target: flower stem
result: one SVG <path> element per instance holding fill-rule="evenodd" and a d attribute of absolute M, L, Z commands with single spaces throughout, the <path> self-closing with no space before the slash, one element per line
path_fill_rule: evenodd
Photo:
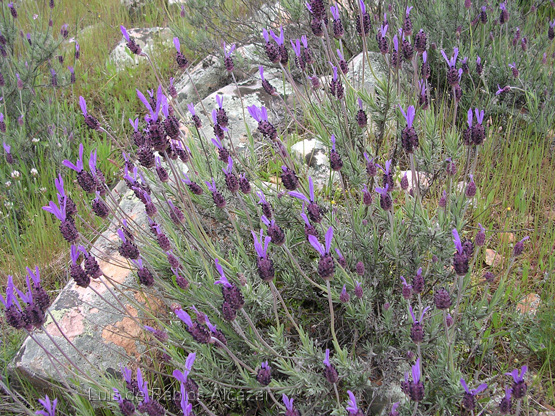
<path fill-rule="evenodd" d="M 340 345 L 337 339 L 336 333 L 335 330 L 335 321 L 334 312 L 331 293 L 331 288 L 330 281 L 326 280 L 327 287 L 328 299 L 330 314 L 330 319 L 331 331 L 335 346 L 336 351 L 339 352 L 341 351 Z"/>

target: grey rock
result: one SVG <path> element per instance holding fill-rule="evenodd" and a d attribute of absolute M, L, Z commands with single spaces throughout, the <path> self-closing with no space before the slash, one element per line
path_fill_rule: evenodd
<path fill-rule="evenodd" d="M 135 39 L 135 41 L 141 48 L 144 52 L 150 55 L 155 54 L 160 47 L 171 47 L 172 42 L 171 31 L 167 28 L 155 27 L 153 28 L 135 28 L 127 29 L 129 36 Z M 126 45 L 127 41 L 122 37 L 121 41 L 119 42 L 109 55 L 109 59 L 115 64 L 117 70 L 121 70 L 128 66 L 138 65 L 142 61 L 146 61 L 146 57 L 134 55 L 129 50 Z"/>
<path fill-rule="evenodd" d="M 307 167 L 308 171 L 307 175 L 312 177 L 314 185 L 317 189 L 320 189 L 327 184 L 330 179 L 334 182 L 339 181 L 339 174 L 335 172 L 330 172 L 330 164 L 328 154 L 328 149 L 317 139 L 306 139 L 294 144 L 291 148 L 291 155 L 303 161 Z"/>
<path fill-rule="evenodd" d="M 119 373 L 120 364 L 129 365 L 123 357 L 131 357 L 138 361 L 144 349 L 141 339 L 145 333 L 140 322 L 142 315 L 142 307 L 154 312 L 163 305 L 154 288 L 143 288 L 146 298 L 139 291 L 132 265 L 117 252 L 119 238 L 116 233 L 116 227 L 113 223 L 95 243 L 95 249 L 90 251 L 97 259 L 101 269 L 106 276 L 92 281 L 88 288 L 78 287 L 73 280 L 67 284 L 49 308 L 44 326 L 46 332 L 37 330 L 25 340 L 9 369 L 12 374 L 16 374 L 28 381 L 41 390 L 49 390 L 49 382 L 63 383 L 66 378 L 99 380 L 106 375 L 105 371 L 115 374 Z M 114 196 L 121 195 L 120 209 L 128 215 L 128 221 L 133 221 L 143 230 L 147 230 L 148 222 L 143 205 L 134 195 L 132 191 L 123 192 L 122 186 L 117 186 L 113 192 Z M 106 255 L 111 258 L 110 262 L 104 261 Z M 122 313 L 124 307 L 128 313 Z"/>
<path fill-rule="evenodd" d="M 352 83 L 356 86 L 360 85 L 362 81 L 363 63 L 364 61 L 364 89 L 369 93 L 373 92 L 378 79 L 386 78 L 388 69 L 386 65 L 383 57 L 380 53 L 374 52 L 368 52 L 368 59 L 365 59 L 364 53 L 359 54 L 350 60 L 349 65 L 349 70 L 347 77 L 351 83 Z M 368 63 L 370 60 L 370 66 Z"/>
<path fill-rule="evenodd" d="M 213 129 L 211 125 L 211 115 L 212 109 L 217 108 L 216 98 L 218 94 L 223 96 L 223 105 L 228 116 L 229 122 L 227 137 L 231 137 L 233 145 L 238 152 L 245 149 L 248 143 L 247 129 L 255 136 L 259 136 L 257 129 L 258 124 L 248 113 L 247 107 L 254 105 L 267 107 L 269 121 L 276 126 L 280 124 L 284 114 L 283 103 L 280 98 L 268 95 L 263 88 L 259 77 L 252 77 L 247 80 L 239 83 L 238 87 L 233 83 L 219 89 L 204 99 L 202 104 L 210 116 L 210 121 L 204 113 L 201 105 L 195 105 L 196 111 L 203 123 L 201 134 L 210 139 L 214 137 Z M 274 86 L 283 97 L 292 93 L 291 85 L 275 82 Z M 266 79 L 271 81 L 275 75 L 271 70 L 264 74 Z"/>

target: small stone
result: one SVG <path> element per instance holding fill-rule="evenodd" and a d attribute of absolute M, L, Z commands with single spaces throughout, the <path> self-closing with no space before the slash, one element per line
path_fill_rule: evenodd
<path fill-rule="evenodd" d="M 539 295 L 535 293 L 531 293 L 521 300 L 517 305 L 517 311 L 523 314 L 535 315 L 541 303 L 541 299 Z"/>
<path fill-rule="evenodd" d="M 493 250 L 491 249 L 486 249 L 485 260 L 485 262 L 488 266 L 492 267 L 496 267 L 500 266 L 503 262 L 504 258 Z"/>

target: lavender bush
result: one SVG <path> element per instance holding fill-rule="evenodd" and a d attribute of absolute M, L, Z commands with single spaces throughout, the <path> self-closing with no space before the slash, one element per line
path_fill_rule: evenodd
<path fill-rule="evenodd" d="M 243 108 L 258 124 L 250 139 L 269 156 L 262 160 L 235 150 L 223 96 L 209 109 L 189 104 L 187 108 L 172 97 L 170 83 L 157 85 L 149 99 L 141 92 L 152 86 L 137 85 L 137 97 L 145 107 L 137 120 L 131 119 L 122 178 L 144 207 L 150 226 L 142 227 L 119 209 L 107 187 L 94 151 L 63 162 L 89 199 L 97 217 L 110 219 L 118 226 L 118 253 L 136 273 L 140 292 L 160 298 L 171 318 L 151 315 L 139 301 L 133 304 L 153 317 L 145 328 L 146 342 L 162 364 L 122 366 L 120 378 L 85 383 L 95 389 L 115 394 L 109 408 L 124 415 L 202 414 L 245 413 L 257 407 L 264 414 L 393 414 L 519 414 L 529 407 L 526 365 L 520 371 L 481 344 L 482 334 L 505 300 L 508 279 L 526 248 L 527 236 L 519 236 L 507 263 L 497 276 L 478 277 L 474 270 L 492 230 L 467 226 L 477 200 L 483 197 L 474 180 L 479 174 L 479 149 L 492 133 L 487 121 L 493 114 L 495 92 L 473 97 L 464 87 L 466 60 L 452 44 L 430 49 L 428 43 L 437 40 L 419 27 L 415 11 L 391 7 L 379 22 L 372 21 L 370 5 L 360 1 L 353 10 L 329 7 L 320 0 L 312 0 L 306 4 L 311 33 L 300 39 L 288 39 L 288 27 L 261 27 L 260 34 L 268 61 L 280 65 L 284 79 L 291 83 L 298 105 L 287 108 L 291 125 L 278 125 L 264 106 Z M 75 205 L 59 178 L 57 198 L 43 208 L 58 218 L 61 233 L 71 247 L 71 276 L 81 287 L 106 279 L 83 230 Z M 42 327 L 49 302 L 41 289 L 39 273 L 30 271 L 26 287 L 15 287 L 11 279 L 3 302 L 8 324 L 30 333 Z M 387 71 L 372 91 L 345 76 L 351 70 L 343 53 L 342 27 L 356 27 L 368 77 L 376 73 L 369 55 L 378 49 Z M 326 178 L 318 183 L 304 164 L 290 155 L 290 147 L 299 130 L 327 145 L 330 165 Z M 84 97 L 80 97 L 83 118 L 90 130 L 107 131 Z M 317 37 L 330 62 L 316 61 L 304 39 Z M 189 62 L 175 38 L 177 67 L 188 72 Z M 205 115 L 213 127 L 214 137 L 203 134 L 197 112 Z M 221 52 L 228 71 L 233 72 L 233 45 Z M 171 399 L 154 396 L 154 387 L 168 388 L 175 393 Z M 259 171 L 269 171 L 280 180 L 266 182 Z M 46 397 L 43 403 L 49 415 L 57 405 Z M 147 58 L 130 37 L 130 51 Z M 481 367 L 469 364 L 477 354 L 484 354 Z M 317 78 L 310 60 L 329 76 Z M 280 93 L 266 85 L 265 92 L 274 96 Z M 501 9 L 500 20 L 507 21 L 506 9 Z"/>

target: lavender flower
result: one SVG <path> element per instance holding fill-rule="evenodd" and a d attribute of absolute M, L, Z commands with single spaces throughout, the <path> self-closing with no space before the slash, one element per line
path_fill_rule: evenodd
<path fill-rule="evenodd" d="M 477 56 L 476 63 L 476 72 L 477 72 L 479 76 L 481 76 L 483 71 L 483 65 L 479 56 Z"/>
<path fill-rule="evenodd" d="M 12 154 L 11 153 L 11 146 L 4 142 L 3 141 L 3 146 L 5 153 L 5 159 L 8 164 L 12 164 L 14 163 L 14 159 Z M 2 116 L 2 124 L 3 122 L 3 113 Z"/>
<path fill-rule="evenodd" d="M 355 290 L 354 292 L 356 297 L 361 300 L 364 294 L 363 289 L 360 282 L 356 281 Z"/>
<path fill-rule="evenodd" d="M 263 386 L 267 386 L 270 384 L 271 380 L 271 368 L 268 363 L 268 361 L 266 361 L 261 364 L 260 370 L 259 368 L 256 378 L 256 380 Z"/>
<path fill-rule="evenodd" d="M 548 39 L 550 40 L 554 40 L 555 38 L 555 20 L 551 21 L 553 22 L 549 22 L 548 35 Z"/>
<path fill-rule="evenodd" d="M 293 191 L 294 192 L 289 192 L 289 196 L 302 200 L 308 204 L 308 215 L 311 221 L 316 223 L 320 223 L 322 219 L 322 215 L 321 208 L 315 203 L 315 199 L 314 188 L 312 177 L 309 177 L 309 186 L 310 200 L 303 194 L 299 192 Z"/>
<path fill-rule="evenodd" d="M 17 330 L 26 327 L 25 317 L 22 312 L 21 307 L 15 296 L 14 292 L 15 288 L 13 281 L 13 277 L 9 274 L 7 278 L 6 295 L 6 299 L 0 294 L 0 302 L 4 305 L 5 309 L 5 317 L 6 321 L 9 325 Z"/>
<path fill-rule="evenodd" d="M 521 255 L 524 250 L 524 241 L 528 240 L 530 236 L 526 236 L 521 240 L 517 242 L 514 246 L 513 251 L 513 256 L 516 257 L 520 255 Z"/>
<path fill-rule="evenodd" d="M 235 286 L 230 283 L 226 277 L 220 264 L 218 259 L 215 260 L 216 267 L 220 275 L 220 279 L 216 280 L 214 284 L 222 284 L 222 294 L 224 299 L 234 310 L 238 310 L 242 308 L 244 304 L 244 300 L 242 295 L 239 289 Z"/>
<path fill-rule="evenodd" d="M 394 48 L 391 52 L 391 64 L 393 68 L 398 69 L 401 67 L 402 61 L 402 57 L 399 52 L 399 41 L 397 35 L 394 35 L 393 40 L 393 44 Z"/>
<path fill-rule="evenodd" d="M 382 182 L 384 188 L 387 184 L 388 186 L 388 192 L 392 191 L 394 187 L 394 183 L 393 176 L 391 169 L 392 160 L 388 160 L 385 164 L 385 170 L 382 166 L 378 165 L 375 166 L 379 167 L 382 171 L 383 173 Z"/>
<path fill-rule="evenodd" d="M 260 233 L 260 240 L 254 231 L 251 231 L 254 240 L 254 244 L 255 250 L 258 255 L 257 266 L 258 264 L 258 271 L 260 278 L 264 281 L 269 282 L 273 280 L 275 271 L 274 270 L 274 266 L 272 260 L 268 258 L 267 250 L 271 237 L 268 236 L 264 237 L 263 235 L 263 231 L 261 228 Z"/>
<path fill-rule="evenodd" d="M 452 57 L 448 58 L 444 50 L 441 50 L 441 53 L 447 63 L 449 67 L 447 75 L 447 80 L 449 84 L 453 87 L 459 84 L 459 74 L 456 68 L 457 57 L 459 50 L 455 47 Z"/>
<path fill-rule="evenodd" d="M 77 61 L 80 57 L 80 46 L 78 42 L 76 40 L 75 45 L 75 49 L 74 56 Z"/>
<path fill-rule="evenodd" d="M 383 55 L 387 54 L 389 51 L 389 43 L 387 37 L 388 24 L 383 24 L 378 30 L 377 36 L 378 48 Z"/>
<path fill-rule="evenodd" d="M 267 55 L 270 62 L 274 63 L 274 64 L 279 62 L 280 60 L 280 52 L 277 45 L 273 43 L 270 43 L 270 36 L 267 30 L 265 29 L 262 30 L 263 36 L 266 42 L 265 47 L 265 51 Z"/>
<path fill-rule="evenodd" d="M 339 11 L 339 7 L 330 6 L 330 11 L 334 20 L 333 23 L 333 33 L 335 38 L 337 39 L 341 39 L 344 35 L 344 29 L 340 16 Z"/>
<path fill-rule="evenodd" d="M 294 400 L 292 397 L 291 399 L 284 394 L 283 393 L 282 398 L 282 399 L 286 409 L 285 416 L 300 416 L 299 410 L 295 409 L 293 402 Z"/>
<path fill-rule="evenodd" d="M 332 239 L 333 237 L 333 227 L 329 227 L 325 235 L 325 247 L 321 245 L 316 237 L 312 235 L 308 235 L 308 240 L 315 250 L 318 251 L 321 256 L 318 265 L 318 273 L 321 278 L 325 280 L 329 280 L 333 276 L 335 268 L 334 260 L 330 253 Z"/>
<path fill-rule="evenodd" d="M 282 172 L 280 176 L 282 181 L 283 186 L 288 190 L 293 191 L 297 188 L 298 184 L 298 179 L 296 174 L 294 170 L 292 170 L 285 166 L 282 166 Z"/>
<path fill-rule="evenodd" d="M 415 293 L 419 294 L 423 292 L 425 283 L 424 279 L 422 275 L 422 268 L 420 267 L 417 271 L 417 272 L 412 282 L 412 288 Z"/>
<path fill-rule="evenodd" d="M 263 136 L 272 140 L 277 140 L 277 131 L 273 125 L 268 121 L 267 111 L 265 107 L 263 106 L 259 108 L 255 105 L 247 107 L 249 113 L 258 123 L 258 129 L 263 135 Z"/>
<path fill-rule="evenodd" d="M 295 54 L 295 61 L 298 68 L 302 71 L 304 71 L 306 67 L 306 62 L 305 62 L 303 57 L 301 54 L 301 48 L 300 39 L 296 39 L 296 41 L 291 40 L 290 42 Z"/>
<path fill-rule="evenodd" d="M 422 54 L 422 59 L 423 61 L 421 67 L 420 73 L 422 78 L 425 79 L 429 79 L 431 72 L 430 66 L 427 60 L 427 53 L 425 50 Z"/>
<path fill-rule="evenodd" d="M 278 36 L 271 30 L 270 29 L 270 33 L 273 38 L 277 44 L 278 46 L 278 50 L 280 58 L 279 62 L 283 65 L 287 65 L 288 61 L 288 52 L 285 46 L 284 42 L 285 42 L 283 26 L 280 26 L 280 35 Z"/>
<path fill-rule="evenodd" d="M 402 276 L 400 276 L 400 278 L 402 281 L 403 288 L 402 289 L 402 295 L 404 299 L 408 300 L 412 297 L 413 289 L 412 291 L 412 286 L 407 283 L 406 279 Z"/>
<path fill-rule="evenodd" d="M 236 47 L 236 45 L 235 44 L 231 45 L 228 51 L 226 51 L 226 45 L 224 41 L 223 43 L 224 59 L 224 65 L 227 71 L 232 72 L 234 68 L 234 65 L 232 56 L 231 56 Z"/>
<path fill-rule="evenodd" d="M 508 65 L 511 69 L 512 70 L 512 74 L 515 79 L 519 77 L 519 72 L 516 66 L 516 62 L 511 63 L 513 64 L 508 64 Z"/>
<path fill-rule="evenodd" d="M 412 373 L 413 381 L 409 383 L 408 390 L 409 397 L 414 401 L 418 402 L 423 400 L 425 391 L 423 383 L 421 380 L 420 362 L 420 358 L 418 358 L 415 363 L 412 367 Z M 408 376 L 405 377 L 408 378 Z"/>
<path fill-rule="evenodd" d="M 452 229 L 453 240 L 455 245 L 456 251 L 453 258 L 453 264 L 455 271 L 458 276 L 464 276 L 468 273 L 469 267 L 468 262 L 468 258 L 465 252 L 464 252 L 462 244 L 458 233 L 456 229 Z"/>
<path fill-rule="evenodd" d="M 337 371 L 333 365 L 331 364 L 329 359 L 330 351 L 329 349 L 326 349 L 325 354 L 325 359 L 323 360 L 324 368 L 324 375 L 327 381 L 331 384 L 336 384 L 338 380 L 338 375 Z"/>
<path fill-rule="evenodd" d="M 307 238 L 307 242 L 310 235 L 315 236 L 317 239 L 319 235 L 317 229 L 313 226 L 311 224 L 308 218 L 305 213 L 305 204 L 303 204 L 302 210 L 300 215 L 303 220 L 305 224 L 305 237 Z"/>
<path fill-rule="evenodd" d="M 9 2 L 8 5 L 10 12 L 13 18 L 16 19 L 18 17 L 18 13 L 15 7 L 13 2 Z"/>
<path fill-rule="evenodd" d="M 228 164 L 226 168 L 222 168 L 223 173 L 224 171 L 225 177 L 225 182 L 228 189 L 231 193 L 236 193 L 239 188 L 239 183 L 236 176 L 233 172 L 233 161 L 230 155 L 228 158 Z"/>
<path fill-rule="evenodd" d="M 476 400 L 475 396 L 487 389 L 488 385 L 484 383 L 477 388 L 470 391 L 463 377 L 459 380 L 465 391 L 462 402 L 462 406 L 466 409 L 470 411 L 474 411 L 476 404 Z"/>
<path fill-rule="evenodd" d="M 356 17 L 356 27 L 357 33 L 361 36 L 367 36 L 370 32 L 372 27 L 371 24 L 371 16 L 367 13 L 365 5 L 363 0 L 359 0 L 359 2 L 361 13 L 360 15 Z"/>
<path fill-rule="evenodd" d="M 512 389 L 506 386 L 505 391 L 505 395 L 499 404 L 499 409 L 501 414 L 510 414 L 512 409 L 512 405 L 511 400 Z"/>
<path fill-rule="evenodd" d="M 357 113 L 356 118 L 357 123 L 360 128 L 363 128 L 367 126 L 367 116 L 364 110 L 363 109 L 362 101 L 360 98 L 358 99 L 359 109 Z"/>
<path fill-rule="evenodd" d="M 223 209 L 226 205 L 226 201 L 222 194 L 218 191 L 215 182 L 215 181 L 212 177 L 212 182 L 205 181 L 206 184 L 208 188 L 212 193 L 212 197 L 215 204 L 218 208 L 222 208 Z"/>
<path fill-rule="evenodd" d="M 408 6 L 406 9 L 404 23 L 403 21 L 402 29 L 405 36 L 411 36 L 412 34 L 413 25 L 411 20 L 410 17 L 410 12 L 413 8 L 412 6 Z"/>
<path fill-rule="evenodd" d="M 42 209 L 54 215 L 60 222 L 60 231 L 65 240 L 71 243 L 75 241 L 79 238 L 79 234 L 71 217 L 66 217 L 66 212 L 67 200 L 64 199 L 64 203 L 59 207 L 52 201 L 50 201 L 48 206 L 43 206 Z"/>
<path fill-rule="evenodd" d="M 123 399 L 120 394 L 118 389 L 114 388 L 113 387 L 114 394 L 113 399 L 118 402 L 119 406 L 119 409 L 123 416 L 131 416 L 136 413 L 135 412 L 135 407 L 133 403 L 129 400 L 127 399 Z"/>
<path fill-rule="evenodd" d="M 368 154 L 364 151 L 364 156 L 367 162 L 366 166 L 366 170 L 367 174 L 371 177 L 375 176 L 377 173 L 377 166 L 379 166 L 374 163 L 374 158 L 370 158 Z"/>
<path fill-rule="evenodd" d="M 465 192 L 465 196 L 468 198 L 473 198 L 476 194 L 477 189 L 472 174 L 469 175 L 470 179 L 470 180 L 467 185 Z"/>
<path fill-rule="evenodd" d="M 43 406 L 45 410 L 40 410 L 35 412 L 36 415 L 49 416 L 55 416 L 56 413 L 57 399 L 55 399 L 51 401 L 48 395 L 45 395 L 44 399 L 39 399 L 39 403 Z"/>
<path fill-rule="evenodd" d="M 451 298 L 449 292 L 444 288 L 440 288 L 438 289 L 437 289 L 434 295 L 434 303 L 437 309 L 441 310 L 448 309 L 451 305 Z"/>
<path fill-rule="evenodd" d="M 340 155 L 336 150 L 336 140 L 334 135 L 332 135 L 331 138 L 332 147 L 330 153 L 330 165 L 332 170 L 336 171 L 340 171 L 343 166 L 343 163 Z"/>
<path fill-rule="evenodd" d="M 501 10 L 499 20 L 500 24 L 503 24 L 508 22 L 509 16 L 508 12 L 506 8 L 506 3 L 502 2 L 499 6 Z"/>
<path fill-rule="evenodd" d="M 222 95 L 217 94 L 216 97 L 216 101 L 219 107 L 216 111 L 216 123 L 220 125 L 222 127 L 227 127 L 229 121 L 225 110 L 223 107 L 223 99 Z"/>
<path fill-rule="evenodd" d="M 350 296 L 346 289 L 346 285 L 344 285 L 340 294 L 340 301 L 343 303 L 348 303 L 350 300 Z"/>
<path fill-rule="evenodd" d="M 100 130 L 100 125 L 97 119 L 87 113 L 87 107 L 85 99 L 81 96 L 80 95 L 79 100 L 80 106 L 85 122 L 90 129 L 95 130 Z"/>
<path fill-rule="evenodd" d="M 335 97 L 340 100 L 344 97 L 344 88 L 342 84 L 340 79 L 338 77 L 338 68 L 332 65 L 333 72 L 333 76 L 329 87 L 331 95 Z"/>
<path fill-rule="evenodd" d="M 422 322 L 423 322 L 423 318 L 425 314 L 430 308 L 429 306 L 424 309 L 421 314 L 420 319 L 417 320 L 415 316 L 413 311 L 412 306 L 409 305 L 409 309 L 413 323 L 410 332 L 410 336 L 412 340 L 416 345 L 422 342 L 424 338 L 424 332 Z"/>
<path fill-rule="evenodd" d="M 261 206 L 263 215 L 267 218 L 270 219 L 272 218 L 272 208 L 270 204 L 266 199 L 262 191 L 257 191 L 257 195 L 259 198 L 258 204 L 262 205 Z"/>
<path fill-rule="evenodd" d="M 192 119 L 194 123 L 196 128 L 199 129 L 202 127 L 202 123 L 200 119 L 196 114 L 193 103 L 189 103 L 187 107 L 192 116 Z"/>
<path fill-rule="evenodd" d="M 126 40 L 127 41 L 126 45 L 132 53 L 138 55 L 142 55 L 142 50 L 132 37 L 130 37 L 125 27 L 124 26 L 120 26 L 121 31 L 123 36 Z"/>
<path fill-rule="evenodd" d="M 481 9 L 479 16 L 480 20 L 483 24 L 486 24 L 488 20 L 487 14 L 486 10 L 487 10 L 486 6 L 482 6 Z"/>
<path fill-rule="evenodd" d="M 278 95 L 277 91 L 264 77 L 264 73 L 263 66 L 259 66 L 259 71 L 262 82 L 262 86 L 266 93 L 273 96 Z"/>
<path fill-rule="evenodd" d="M 420 80 L 418 81 L 420 93 L 419 96 L 419 105 L 423 110 L 427 110 L 429 108 L 429 104 L 428 95 L 426 89 L 426 84 L 425 80 Z"/>
<path fill-rule="evenodd" d="M 349 71 L 348 65 L 346 61 L 345 60 L 343 55 L 339 49 L 337 49 L 337 53 L 339 60 L 339 68 L 340 68 L 342 73 L 346 75 Z"/>
<path fill-rule="evenodd" d="M 346 409 L 349 413 L 350 416 L 364 416 L 365 413 L 360 409 L 358 408 L 356 398 L 352 391 L 348 390 L 347 392 L 349 396 L 348 407 L 347 405 Z"/>
<path fill-rule="evenodd" d="M 417 148 L 419 144 L 418 140 L 418 136 L 415 130 L 412 126 L 414 121 L 415 115 L 415 107 L 411 105 L 408 107 L 406 113 L 400 105 L 399 107 L 407 123 L 406 127 L 402 130 L 401 137 L 401 142 L 404 149 L 407 153 L 412 153 L 416 147 Z"/>
<path fill-rule="evenodd" d="M 398 406 L 399 408 L 400 402 L 396 402 L 394 403 L 393 404 L 391 410 L 389 414 L 389 416 L 399 416 L 399 411 L 397 410 Z"/>
<path fill-rule="evenodd" d="M 176 49 L 176 61 L 178 65 L 179 68 L 183 69 L 187 69 L 189 65 L 189 61 L 188 60 L 181 52 L 180 42 L 178 37 L 174 37 L 173 40 L 174 45 Z"/>
<path fill-rule="evenodd" d="M 89 286 L 90 282 L 90 278 L 85 271 L 78 262 L 79 257 L 80 255 L 80 251 L 76 245 L 72 244 L 70 256 L 72 261 L 72 265 L 70 267 L 70 275 L 75 282 L 77 286 L 85 288 Z"/>
<path fill-rule="evenodd" d="M 339 249 L 336 249 L 337 259 L 338 264 L 345 269 L 347 268 L 347 262 L 345 258 Z"/>
<path fill-rule="evenodd" d="M 511 87 L 510 86 L 506 86 L 502 88 L 501 88 L 498 83 L 498 86 L 497 84 L 498 90 L 496 91 L 496 95 L 501 95 L 501 94 L 509 92 L 511 89 Z"/>
<path fill-rule="evenodd" d="M 414 46 L 417 51 L 417 52 L 422 53 L 426 52 L 427 46 L 427 36 L 423 29 L 420 29 L 418 33 L 415 36 L 414 42 Z"/>
<path fill-rule="evenodd" d="M 380 205 L 382 209 L 386 211 L 390 211 L 392 208 L 392 201 L 391 197 L 388 192 L 389 186 L 389 184 L 386 184 L 384 188 L 376 187 L 375 189 L 380 195 Z"/>

